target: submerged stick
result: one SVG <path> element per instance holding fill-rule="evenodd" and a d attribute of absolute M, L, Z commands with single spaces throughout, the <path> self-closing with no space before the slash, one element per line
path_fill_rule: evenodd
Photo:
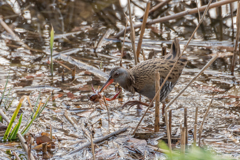
<path fill-rule="evenodd" d="M 29 151 L 27 144 L 26 146 L 26 142 L 24 138 L 20 132 L 17 133 L 19 139 L 21 142 L 23 148 L 27 154 L 30 153 L 30 158 L 31 160 L 35 160 L 35 159 L 32 154 L 30 150 Z M 8 123 L 10 123 L 10 121 L 7 116 L 6 116 L 2 110 L 1 108 L 0 110 L 0 114 L 4 120 Z"/>
<path fill-rule="evenodd" d="M 129 37 L 131 37 L 132 47 L 134 55 L 135 65 L 136 65 L 138 61 L 137 60 L 136 50 L 135 45 L 135 31 L 133 25 L 132 19 L 131 12 L 130 0 L 128 0 L 128 4 L 129 16 L 130 26 L 131 30 L 130 28 L 131 32 L 131 36 Z"/>
<path fill-rule="evenodd" d="M 154 132 L 159 132 L 159 119 L 160 115 L 159 111 L 160 112 L 159 106 L 160 102 L 159 104 L 160 98 L 160 94 L 161 93 L 157 94 L 157 96 L 155 104 L 155 119 Z M 155 74 L 155 88 L 156 94 L 160 86 L 160 74 L 161 73 L 157 72 Z"/>
<path fill-rule="evenodd" d="M 240 27 L 240 2 L 238 2 L 237 15 L 237 30 L 235 43 L 234 50 L 234 54 L 232 58 L 231 73 L 231 75 L 234 75 L 234 71 L 236 58 L 238 43 L 239 39 Z"/>
<path fill-rule="evenodd" d="M 150 5 L 152 3 L 148 2 L 146 8 L 143 20 L 143 23 L 141 27 L 141 33 L 139 39 L 136 53 L 138 62 L 139 62 L 139 57 L 141 49 L 143 36 L 145 31 L 146 22 L 148 17 Z"/>
<path fill-rule="evenodd" d="M 119 130 L 111 133 L 101 138 L 94 140 L 93 143 L 98 143 L 108 139 L 109 138 L 113 136 L 115 136 L 123 132 L 124 132 L 129 128 L 127 127 L 124 128 Z M 87 147 L 91 146 L 91 142 L 89 142 L 82 145 L 82 146 L 77 149 L 75 149 L 75 150 L 71 152 L 66 154 L 66 155 L 70 155 L 80 151 L 82 149 L 86 147 Z"/>
<path fill-rule="evenodd" d="M 213 101 L 213 98 L 212 98 L 209 104 L 207 111 L 206 111 L 202 122 L 201 123 L 199 130 L 199 142 L 198 146 L 200 147 L 200 143 L 202 131 L 203 129 L 203 124 L 207 116 L 210 109 L 211 105 Z"/>
<path fill-rule="evenodd" d="M 158 23 L 160 23 L 168 21 L 173 19 L 177 19 L 184 16 L 189 14 L 193 14 L 198 13 L 198 8 L 200 12 L 203 12 L 207 7 L 207 5 L 197 8 L 191 9 L 181 12 L 178 13 L 173 15 L 167 16 L 160 18 L 152 20 L 149 20 L 147 23 L 147 25 Z M 238 1 L 236 0 L 224 0 L 226 1 L 222 1 L 216 2 L 210 5 L 209 8 L 213 8 L 233 2 Z M 114 36 L 116 38 L 117 38 L 123 35 L 124 31 L 125 30 L 129 31 L 130 29 L 130 27 L 127 27 L 127 28 L 121 31 Z M 142 24 L 143 23 L 135 25 L 134 24 L 134 28 L 140 28 Z"/>

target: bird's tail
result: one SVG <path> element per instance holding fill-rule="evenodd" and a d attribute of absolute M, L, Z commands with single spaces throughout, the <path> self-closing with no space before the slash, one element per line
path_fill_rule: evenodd
<path fill-rule="evenodd" d="M 166 55 L 165 59 L 173 60 L 177 59 L 180 55 L 181 52 L 180 49 L 179 41 L 176 37 L 172 43 L 171 47 L 171 51 L 170 54 Z"/>
<path fill-rule="evenodd" d="M 176 37 L 172 43 L 171 49 L 172 59 L 177 59 L 180 55 L 181 52 L 180 49 L 179 41 Z"/>

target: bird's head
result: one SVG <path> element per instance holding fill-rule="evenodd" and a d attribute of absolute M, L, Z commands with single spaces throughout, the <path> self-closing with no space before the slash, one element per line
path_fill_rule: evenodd
<path fill-rule="evenodd" d="M 129 77 L 130 77 L 130 75 L 128 71 L 128 70 L 125 69 L 121 67 L 116 67 L 112 69 L 109 75 L 109 79 L 107 81 L 102 87 L 100 90 L 101 93 L 104 89 L 105 89 L 111 84 L 114 82 L 120 83 L 118 84 L 124 88 L 126 88 L 123 86 L 127 85 Z"/>

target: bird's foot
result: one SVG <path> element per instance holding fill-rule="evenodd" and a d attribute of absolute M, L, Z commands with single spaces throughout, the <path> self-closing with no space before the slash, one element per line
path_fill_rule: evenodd
<path fill-rule="evenodd" d="M 143 105 L 148 107 L 149 105 L 149 104 L 139 101 L 129 101 L 122 105 L 123 108 L 127 106 L 130 106 L 129 109 L 133 106 L 136 105 Z M 153 106 L 152 104 L 151 108 Z"/>

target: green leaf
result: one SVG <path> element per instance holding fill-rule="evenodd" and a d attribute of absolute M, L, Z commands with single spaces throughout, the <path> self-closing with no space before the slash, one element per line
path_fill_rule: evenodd
<path fill-rule="evenodd" d="M 33 122 L 36 118 L 40 109 L 41 105 L 40 102 L 36 112 L 35 113 L 33 117 L 29 123 L 21 133 L 23 135 L 25 135 L 29 130 Z"/>
<path fill-rule="evenodd" d="M 52 27 L 50 35 L 50 44 L 51 58 L 51 74 L 53 77 L 53 62 L 52 58 L 53 50 L 54 36 L 54 31 L 53 27 Z"/>
<path fill-rule="evenodd" d="M 14 128 L 9 137 L 9 140 L 15 140 L 17 136 L 18 131 L 21 125 L 22 119 L 22 113 L 17 124 Z"/>
<path fill-rule="evenodd" d="M 3 138 L 5 141 L 8 137 L 10 132 L 14 121 L 17 116 L 18 113 L 22 105 L 22 103 L 25 98 L 26 97 L 22 97 L 20 100 L 18 105 L 14 113 L 13 114 L 9 124 Z"/>

